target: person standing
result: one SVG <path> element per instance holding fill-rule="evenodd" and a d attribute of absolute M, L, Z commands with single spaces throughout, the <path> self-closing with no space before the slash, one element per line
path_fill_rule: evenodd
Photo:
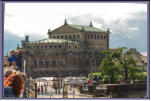
<path fill-rule="evenodd" d="M 24 79 L 19 75 L 18 76 L 15 72 L 14 74 L 10 75 L 6 81 L 4 83 L 4 97 L 19 97 L 21 93 L 21 91 L 22 91 L 24 87 L 23 88 L 24 83 Z"/>
<path fill-rule="evenodd" d="M 37 89 L 38 95 L 40 94 L 40 88 Z"/>
<path fill-rule="evenodd" d="M 11 65 L 10 69 L 15 70 L 19 70 L 17 64 L 16 66 L 16 62 L 14 60 L 12 63 L 12 67 Z"/>
<path fill-rule="evenodd" d="M 5 69 L 4 72 L 4 83 L 6 81 L 8 77 L 12 74 L 12 70 L 10 69 Z"/>
<path fill-rule="evenodd" d="M 16 50 L 15 52 L 16 58 L 16 62 L 17 60 L 18 66 L 20 68 L 18 68 L 21 73 L 22 71 L 22 51 L 19 49 L 20 50 Z"/>
<path fill-rule="evenodd" d="M 41 86 L 41 92 L 43 96 L 43 86 Z"/>
<path fill-rule="evenodd" d="M 57 87 L 55 83 L 54 87 L 56 95 L 57 93 Z"/>
<path fill-rule="evenodd" d="M 17 61 L 15 53 L 15 50 L 11 50 L 10 53 L 10 57 L 9 55 L 8 60 L 10 64 L 11 67 L 13 61 L 17 62 L 16 63 L 16 66 L 17 64 L 18 66 Z"/>

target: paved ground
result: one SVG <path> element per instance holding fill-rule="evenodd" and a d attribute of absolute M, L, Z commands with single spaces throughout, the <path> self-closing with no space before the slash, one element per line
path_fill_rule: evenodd
<path fill-rule="evenodd" d="M 41 94 L 36 97 L 40 98 L 63 98 L 63 89 L 60 89 L 60 94 L 56 94 L 55 91 L 55 89 L 51 88 L 49 88 L 51 89 L 47 91 L 49 92 L 44 92 L 42 96 L 42 93 L 39 93 Z M 72 86 L 71 90 L 69 85 L 68 87 L 68 98 L 93 98 L 92 95 L 80 94 L 77 88 L 73 88 Z"/>
<path fill-rule="evenodd" d="M 69 85 L 68 87 L 68 98 L 95 98 L 91 95 L 84 94 L 80 94 L 79 90 L 77 88 L 73 88 L 72 86 L 71 90 Z M 43 95 L 41 94 L 36 97 L 39 98 L 63 98 L 63 94 L 62 91 L 64 90 L 60 89 L 60 94 L 56 94 L 55 91 L 55 89 L 51 88 L 50 91 L 46 92 L 43 93 Z M 102 98 L 104 97 L 99 97 Z M 75 92 L 75 93 L 74 94 L 74 92 Z M 97 96 L 97 98 L 98 98 L 98 97 Z"/>

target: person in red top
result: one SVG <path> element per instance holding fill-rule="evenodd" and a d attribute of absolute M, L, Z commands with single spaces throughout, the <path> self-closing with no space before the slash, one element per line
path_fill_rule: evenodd
<path fill-rule="evenodd" d="M 12 74 L 12 70 L 8 69 L 5 69 L 4 72 L 4 83 L 6 81 L 8 77 Z"/>
<path fill-rule="evenodd" d="M 88 84 L 91 84 L 92 82 L 90 78 L 88 81 Z"/>
<path fill-rule="evenodd" d="M 38 94 L 38 96 L 40 92 L 40 88 L 37 89 Z"/>

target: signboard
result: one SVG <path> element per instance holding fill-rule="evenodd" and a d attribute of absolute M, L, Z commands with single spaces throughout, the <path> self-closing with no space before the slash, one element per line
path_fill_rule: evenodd
<path fill-rule="evenodd" d="M 63 87 L 63 98 L 68 98 L 68 87 L 69 86 L 65 85 Z"/>

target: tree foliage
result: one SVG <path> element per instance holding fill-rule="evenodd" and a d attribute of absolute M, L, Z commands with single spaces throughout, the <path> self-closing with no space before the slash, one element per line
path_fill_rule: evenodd
<path fill-rule="evenodd" d="M 139 78 L 138 74 L 143 71 L 141 70 L 143 69 L 139 68 L 136 64 L 137 62 L 133 57 L 131 51 L 128 51 L 126 47 L 121 47 L 123 48 L 120 48 L 116 51 L 112 52 L 108 50 L 103 51 L 103 54 L 105 54 L 105 57 L 101 63 L 100 67 L 99 68 L 101 71 L 103 78 L 104 81 L 110 83 L 114 83 L 120 80 L 120 79 L 129 80 L 134 80 L 139 79 Z"/>

